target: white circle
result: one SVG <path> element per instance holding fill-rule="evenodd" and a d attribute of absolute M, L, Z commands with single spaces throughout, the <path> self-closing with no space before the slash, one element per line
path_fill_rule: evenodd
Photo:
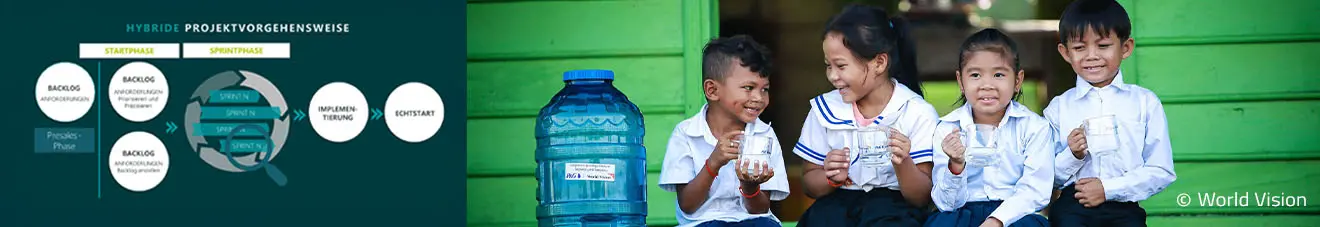
<path fill-rule="evenodd" d="M 1182 207 L 1186 207 L 1190 205 L 1190 201 L 1191 197 L 1186 193 L 1182 193 L 1178 195 L 1177 196 L 1176 201 L 1178 205 Z"/>
<path fill-rule="evenodd" d="M 363 131 L 368 119 L 369 108 L 363 93 L 351 84 L 340 82 L 334 82 L 323 86 L 316 92 L 310 102 L 308 110 L 308 117 L 314 129 L 320 136 L 329 141 L 338 143 L 353 139 Z"/>
<path fill-rule="evenodd" d="M 121 67 L 112 77 L 108 89 L 109 98 L 113 108 L 124 119 L 134 122 L 144 122 L 152 119 L 158 115 L 165 107 L 169 92 L 169 87 L 164 75 L 159 69 L 146 62 L 132 62 Z"/>
<path fill-rule="evenodd" d="M 161 183 L 168 171 L 169 163 L 169 155 L 163 143 L 155 135 L 141 131 L 136 131 L 123 135 L 111 148 L 108 166 L 113 178 L 125 189 L 136 192 L 142 192 L 152 189 Z"/>
<path fill-rule="evenodd" d="M 35 94 L 39 109 L 49 118 L 58 122 L 73 122 L 85 115 L 95 101 L 95 86 L 88 72 L 77 64 L 66 62 L 61 62 L 50 66 L 44 70 L 37 80 Z"/>
<path fill-rule="evenodd" d="M 391 132 L 398 138 L 407 142 L 416 143 L 427 140 L 435 134 L 443 123 L 444 115 L 444 108 L 442 100 L 436 91 L 426 84 L 415 82 L 410 82 L 399 86 L 389 95 L 385 105 L 385 121 Z"/>

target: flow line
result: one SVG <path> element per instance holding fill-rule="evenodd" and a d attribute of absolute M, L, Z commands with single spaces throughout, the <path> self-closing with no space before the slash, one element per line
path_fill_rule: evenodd
<path fill-rule="evenodd" d="M 101 137 L 103 136 L 101 132 L 101 124 L 102 120 L 101 118 L 103 103 L 99 98 L 101 95 L 94 92 L 95 97 L 98 101 L 95 102 L 98 110 L 97 117 L 96 141 L 97 145 L 95 147 L 97 150 L 97 168 L 98 182 L 97 187 L 98 199 L 102 198 L 102 188 L 101 155 Z M 105 92 L 101 87 L 101 62 L 97 61 L 97 91 Z"/>

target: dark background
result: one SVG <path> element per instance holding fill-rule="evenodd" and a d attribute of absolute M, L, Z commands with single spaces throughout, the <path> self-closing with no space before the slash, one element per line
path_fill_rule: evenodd
<path fill-rule="evenodd" d="M 157 1 L 130 3 L 119 1 L 5 1 L 0 4 L 0 39 L 5 43 L 0 65 L 4 88 L 4 148 L 0 157 L 0 226 L 316 226 L 339 225 L 405 226 L 458 226 L 464 224 L 465 191 L 465 63 L 464 9 L 462 1 L 429 1 L 425 3 L 384 3 L 380 1 L 331 2 L 327 1 Z M 280 89 L 291 108 L 306 110 L 314 92 L 327 83 L 340 81 L 352 84 L 362 91 L 372 108 L 383 108 L 388 95 L 396 86 L 409 82 L 424 82 L 438 91 L 445 103 L 445 121 L 439 132 L 424 143 L 412 144 L 397 140 L 381 120 L 372 120 L 355 139 L 342 143 L 330 143 L 315 133 L 307 120 L 292 122 L 288 141 L 273 162 L 290 178 L 287 187 L 278 187 L 262 172 L 231 173 L 216 169 L 202 161 L 188 144 L 184 129 L 166 135 L 165 122 L 181 123 L 190 94 L 206 78 L 226 70 L 248 70 L 268 78 Z M 291 42 L 292 59 L 225 60 L 211 59 L 173 59 L 145 60 L 161 70 L 170 85 L 170 97 L 163 111 L 153 120 L 136 124 L 123 119 L 110 106 L 104 91 L 116 69 L 134 60 L 79 60 L 78 43 L 124 43 L 129 42 Z M 88 113 L 76 122 L 58 123 L 47 118 L 35 105 L 34 88 L 36 79 L 47 66 L 64 61 L 80 64 L 95 79 L 101 69 L 97 101 Z M 107 167 L 107 152 L 120 136 L 133 131 L 148 131 L 162 140 L 169 150 L 170 163 L 166 178 L 153 190 L 139 193 L 125 190 L 113 180 Z M 180 33 L 125 33 L 125 24 L 136 23 L 351 23 L 351 34 Z M 97 127 L 98 109 L 100 117 L 100 158 L 90 154 L 34 154 L 29 132 L 36 127 Z"/>

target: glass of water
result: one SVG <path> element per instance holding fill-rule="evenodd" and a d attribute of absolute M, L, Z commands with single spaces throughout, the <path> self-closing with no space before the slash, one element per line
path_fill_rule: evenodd
<path fill-rule="evenodd" d="M 1099 156 L 1107 156 L 1116 152 L 1119 148 L 1119 143 L 1117 133 L 1117 121 L 1115 115 L 1102 115 L 1104 116 L 1095 117 L 1085 120 L 1083 127 L 1085 134 L 1087 143 L 1087 151 Z"/>
<path fill-rule="evenodd" d="M 964 144 L 966 147 L 964 156 L 967 166 L 979 168 L 993 165 L 998 162 L 999 156 L 997 146 L 997 141 L 996 126 L 983 124 L 976 124 L 976 130 L 968 134 Z"/>
<path fill-rule="evenodd" d="M 859 128 L 854 132 L 856 147 L 849 150 L 853 153 L 849 155 L 857 158 L 857 164 L 866 167 L 878 168 L 879 167 L 886 167 L 892 164 L 890 160 L 889 143 L 889 133 L 886 126 L 879 125 L 872 125 L 869 127 L 863 127 Z"/>
<path fill-rule="evenodd" d="M 768 167 L 770 155 L 773 148 L 773 140 L 767 135 L 748 134 L 743 136 L 739 158 L 742 165 L 737 168 L 742 168 L 744 172 L 751 173 L 756 173 L 761 172 L 764 164 Z"/>

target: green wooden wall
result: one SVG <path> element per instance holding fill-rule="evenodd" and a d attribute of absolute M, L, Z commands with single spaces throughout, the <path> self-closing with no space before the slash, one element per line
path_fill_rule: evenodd
<path fill-rule="evenodd" d="M 467 81 L 468 85 L 467 220 L 469 226 L 536 226 L 535 198 L 534 119 L 539 109 L 562 87 L 561 72 L 574 69 L 595 68 L 611 69 L 616 72 L 616 84 L 645 114 L 648 176 L 649 224 L 676 224 L 673 193 L 662 191 L 656 184 L 668 136 L 677 123 L 699 110 L 704 100 L 700 95 L 700 51 L 716 30 L 714 0 L 548 1 L 502 1 L 469 1 L 467 5 Z"/>
<path fill-rule="evenodd" d="M 1252 192 L 1305 196 L 1312 200 L 1320 200 L 1320 187 L 1311 184 L 1320 181 L 1320 118 L 1320 70 L 1315 67 L 1320 57 L 1320 20 L 1314 14 L 1320 11 L 1320 1 L 1303 0 L 1238 1 L 1159 0 L 1123 0 L 1133 22 L 1136 51 L 1122 66 L 1136 83 L 1156 92 L 1162 99 L 1168 119 L 1178 180 L 1162 193 L 1141 204 L 1149 211 L 1151 226 L 1313 226 L 1320 221 L 1320 201 L 1312 201 L 1305 207 L 1263 207 L 1254 205 L 1247 207 L 1200 207 L 1196 198 L 1188 207 L 1180 206 L 1177 201 L 1179 194 Z"/>

